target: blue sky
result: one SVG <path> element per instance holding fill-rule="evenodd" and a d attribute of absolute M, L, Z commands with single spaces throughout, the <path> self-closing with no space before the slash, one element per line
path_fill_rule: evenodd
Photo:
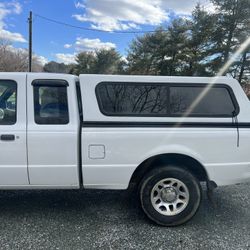
<path fill-rule="evenodd" d="M 34 15 L 33 32 L 33 50 L 36 55 L 40 56 L 41 61 L 44 63 L 51 60 L 68 63 L 74 62 L 74 57 L 78 52 L 86 50 L 93 50 L 101 48 L 116 48 L 122 55 L 126 55 L 126 51 L 131 41 L 136 36 L 133 34 L 121 34 L 113 33 L 118 31 L 149 30 L 155 29 L 159 25 L 167 26 L 171 19 L 177 16 L 189 16 L 197 1 L 193 0 L 110 0 L 27 0 L 0 0 L 0 39 L 6 39 L 11 41 L 13 47 L 18 48 L 28 48 L 28 27 L 27 18 L 31 9 Z M 49 18 L 82 27 L 110 31 L 108 32 L 92 32 L 63 26 L 49 22 L 37 16 L 36 14 Z M 213 7 L 208 0 L 200 0 L 207 10 L 213 11 Z"/>

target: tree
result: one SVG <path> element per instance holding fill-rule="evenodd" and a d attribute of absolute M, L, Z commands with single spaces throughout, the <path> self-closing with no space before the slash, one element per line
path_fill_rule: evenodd
<path fill-rule="evenodd" d="M 122 60 L 121 56 L 114 48 L 108 50 L 106 49 L 97 50 L 95 53 L 95 63 L 93 69 L 95 74 L 120 74 L 124 72 L 123 67 L 125 66 L 125 62 Z"/>
<path fill-rule="evenodd" d="M 43 68 L 44 72 L 57 73 L 68 73 L 70 72 L 72 67 L 74 66 L 70 65 L 67 65 L 63 63 L 58 63 L 54 61 L 52 61 L 45 64 Z"/>
<path fill-rule="evenodd" d="M 188 32 L 188 28 L 187 23 L 183 18 L 178 18 L 173 21 L 165 32 L 162 27 L 158 29 L 153 33 L 146 34 L 133 40 L 129 48 L 128 53 L 128 72 L 131 74 L 141 74 L 164 75 L 182 75 L 182 68 L 184 67 L 183 60 L 183 51 L 187 44 Z"/>
<path fill-rule="evenodd" d="M 127 73 L 132 74 L 172 75 L 190 75 L 211 76 L 216 75 L 232 55 L 249 36 L 250 24 L 250 4 L 249 0 L 210 0 L 216 7 L 216 11 L 213 15 L 207 12 L 199 3 L 194 9 L 190 20 L 185 20 L 181 18 L 175 19 L 171 22 L 167 29 L 159 28 L 153 33 L 148 33 L 133 40 L 129 47 L 128 54 L 128 66 Z M 248 47 L 242 53 L 236 61 L 227 69 L 222 73 L 226 74 L 229 73 L 240 81 L 247 81 L 247 74 L 250 70 L 249 62 L 250 48 Z"/>
<path fill-rule="evenodd" d="M 5 72 L 23 72 L 28 71 L 28 60 L 29 60 L 28 56 L 28 52 L 26 49 L 22 49 L 14 48 L 11 44 L 11 43 L 5 40 L 1 40 L 0 43 L 0 71 Z M 32 64 L 32 71 L 35 72 L 41 72 L 42 70 L 42 66 L 38 59 L 36 55 L 33 55 Z"/>
<path fill-rule="evenodd" d="M 138 36 L 137 38 L 133 40 L 129 47 L 128 52 L 127 61 L 128 59 L 128 67 L 127 72 L 130 74 L 139 74 L 146 75 L 150 74 L 153 75 L 157 75 L 161 73 L 160 70 L 162 62 L 165 60 L 164 54 L 162 52 L 165 48 L 167 36 L 166 32 L 162 28 L 158 28 L 155 33 L 148 33 L 142 36 Z"/>
<path fill-rule="evenodd" d="M 215 73 L 219 71 L 228 60 L 232 53 L 236 51 L 246 39 L 249 35 L 250 23 L 250 4 L 249 0 L 211 0 L 216 6 L 217 11 L 214 15 L 216 19 L 215 24 L 216 28 L 212 38 L 213 42 L 212 53 L 214 56 L 211 62 L 211 67 Z M 224 73 L 225 75 L 228 71 L 226 69 Z M 241 61 L 244 62 L 244 60 Z"/>
<path fill-rule="evenodd" d="M 163 51 L 163 55 L 162 55 L 164 60 L 162 65 L 161 68 L 161 75 L 183 75 L 185 67 L 186 67 L 185 57 L 185 53 L 184 52 L 188 44 L 188 31 L 189 33 L 188 26 L 186 20 L 182 19 L 183 18 L 179 18 L 173 20 L 171 25 L 168 27 L 168 31 L 167 36 L 165 47 Z"/>
<path fill-rule="evenodd" d="M 207 66 L 207 61 L 209 60 L 208 55 L 209 57 L 209 52 L 211 45 L 211 35 L 214 31 L 214 16 L 208 14 L 200 4 L 197 4 L 195 8 L 192 13 L 192 17 L 190 21 L 188 21 L 188 26 L 189 34 L 186 48 L 183 51 L 184 55 L 184 59 L 186 62 L 186 66 L 183 70 L 185 75 L 189 75 L 191 76 L 195 75 L 204 76 L 208 76 L 212 74 L 209 70 Z"/>
<path fill-rule="evenodd" d="M 86 51 L 79 53 L 76 57 L 76 66 L 75 64 L 70 72 L 77 75 L 82 74 L 120 74 L 124 73 L 124 69 L 125 63 L 122 59 L 119 53 L 114 49 L 100 49 L 102 50 L 97 50 L 94 52 L 90 51 Z"/>
<path fill-rule="evenodd" d="M 85 51 L 80 53 L 76 56 L 76 63 L 72 68 L 70 72 L 71 73 L 78 75 L 81 74 L 93 74 L 94 72 L 93 67 L 94 69 L 95 60 L 95 56 L 93 52 Z"/>
<path fill-rule="evenodd" d="M 246 74 L 244 78 L 244 72 L 247 71 L 249 76 L 250 76 L 250 49 L 249 47 L 247 51 L 246 49 L 243 53 L 241 60 L 240 66 L 239 73 L 238 77 L 239 83 L 242 83 L 248 80 Z"/>

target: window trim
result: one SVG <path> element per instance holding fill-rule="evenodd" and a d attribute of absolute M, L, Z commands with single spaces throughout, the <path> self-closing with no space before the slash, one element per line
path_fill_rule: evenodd
<path fill-rule="evenodd" d="M 46 126 L 53 125 L 51 126 L 60 125 L 66 125 L 70 123 L 70 122 L 69 103 L 67 87 L 69 86 L 69 84 L 66 80 L 62 79 L 36 79 L 32 81 L 31 84 L 33 87 L 33 102 L 34 120 L 35 124 L 44 126 L 48 125 Z M 68 119 L 66 123 L 39 123 L 36 121 L 35 106 L 35 87 L 64 87 L 66 88 L 67 102 L 68 115 Z M 58 83 L 55 83 L 55 81 L 58 81 Z M 41 80 L 41 84 L 40 82 Z"/>
<path fill-rule="evenodd" d="M 68 87 L 69 85 L 69 84 L 66 80 L 60 79 L 36 79 L 32 81 L 31 85 L 34 87 L 42 86 L 46 87 L 44 86 L 53 87 Z"/>
<path fill-rule="evenodd" d="M 202 87 L 206 88 L 208 86 L 212 85 L 211 89 L 212 88 L 225 88 L 228 92 L 234 107 L 234 110 L 231 115 L 227 114 L 221 115 L 195 114 L 190 114 L 185 117 L 190 118 L 230 118 L 235 117 L 239 114 L 240 110 L 240 108 L 236 98 L 232 89 L 229 85 L 221 83 L 212 84 L 206 83 L 183 83 L 179 82 L 175 83 L 153 82 L 134 82 L 120 81 L 122 82 L 114 81 L 102 81 L 97 84 L 95 88 L 95 92 L 98 105 L 100 111 L 103 115 L 111 117 L 168 117 L 177 118 L 184 117 L 183 115 L 173 114 L 171 114 L 170 109 L 170 87 Z M 101 98 L 100 92 L 98 91 L 98 87 L 99 87 L 106 84 L 114 84 L 137 85 L 144 85 L 166 86 L 168 89 L 168 109 L 167 107 L 168 113 L 166 114 L 119 114 L 107 112 L 104 110 Z"/>
<path fill-rule="evenodd" d="M 15 117 L 15 122 L 7 124 L 0 124 L 0 126 L 12 126 L 16 124 L 17 124 L 17 119 L 18 105 L 17 106 L 18 98 L 18 85 L 16 81 L 12 79 L 0 79 L 0 83 L 2 81 L 6 81 L 13 82 L 15 84 L 16 88 L 16 102 Z"/>

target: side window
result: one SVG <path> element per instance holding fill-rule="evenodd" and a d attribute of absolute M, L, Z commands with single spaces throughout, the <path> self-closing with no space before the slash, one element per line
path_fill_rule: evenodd
<path fill-rule="evenodd" d="M 0 125 L 12 125 L 16 123 L 16 102 L 17 90 L 17 86 L 16 82 L 9 80 L 0 80 Z"/>
<path fill-rule="evenodd" d="M 206 85 L 200 85 L 190 84 L 184 85 L 171 83 L 167 84 L 155 83 L 154 84 L 148 83 L 114 82 L 100 82 L 96 88 L 96 93 L 99 106 L 100 109 L 103 114 L 111 116 L 150 116 L 154 117 L 158 116 L 175 117 L 187 116 L 194 117 L 232 117 L 236 110 L 236 106 L 228 89 L 224 86 L 218 84 L 207 89 Z"/>
<path fill-rule="evenodd" d="M 63 81 L 59 80 L 57 81 L 55 80 L 37 80 L 32 83 L 34 87 L 34 100 L 35 122 L 38 124 L 65 124 L 69 123 L 68 103 L 67 96 L 67 88 L 66 84 L 59 84 Z"/>
<path fill-rule="evenodd" d="M 162 116 L 167 114 L 167 110 L 168 88 L 166 85 L 162 85 L 145 83 L 102 83 L 97 86 L 96 90 L 98 98 L 99 105 L 102 112 L 106 115 L 113 115 L 120 116 L 118 115 L 129 116 Z"/>
<path fill-rule="evenodd" d="M 223 87 L 213 87 L 209 89 L 202 87 L 188 86 L 190 87 L 179 86 L 181 87 L 170 87 L 170 109 L 171 115 L 181 116 L 185 114 L 191 116 L 232 116 L 235 109 L 232 99 L 229 92 L 227 88 Z"/>

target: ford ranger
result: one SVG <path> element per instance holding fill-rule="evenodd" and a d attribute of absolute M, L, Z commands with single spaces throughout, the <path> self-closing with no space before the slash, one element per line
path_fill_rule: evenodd
<path fill-rule="evenodd" d="M 250 104 L 237 80 L 225 77 L 206 78 L 202 77 L 132 76 L 108 75 L 84 75 L 76 76 L 64 74 L 30 73 L 0 73 L 0 189 L 127 189 L 131 184 L 136 185 L 143 210 L 149 218 L 160 225 L 173 226 L 185 223 L 197 212 L 201 199 L 201 182 L 206 182 L 210 192 L 214 187 L 250 181 Z"/>

